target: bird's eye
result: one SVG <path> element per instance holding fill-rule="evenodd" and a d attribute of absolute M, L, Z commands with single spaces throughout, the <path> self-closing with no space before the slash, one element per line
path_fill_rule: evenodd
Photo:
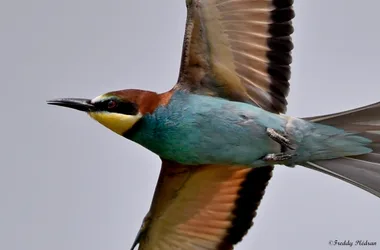
<path fill-rule="evenodd" d="M 113 100 L 110 100 L 107 105 L 108 109 L 113 109 L 117 106 L 117 102 Z"/>

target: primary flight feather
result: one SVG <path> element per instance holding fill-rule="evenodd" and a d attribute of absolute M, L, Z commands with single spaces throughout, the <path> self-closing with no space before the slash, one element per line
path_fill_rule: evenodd
<path fill-rule="evenodd" d="M 251 226 L 266 187 L 272 175 L 273 165 L 278 164 L 290 166 L 301 165 L 334 176 L 380 197 L 380 103 L 336 114 L 301 119 L 285 115 L 289 86 L 292 43 L 290 36 L 293 32 L 292 21 L 294 14 L 291 0 L 186 0 L 187 16 L 180 72 L 177 83 L 170 91 L 160 94 L 148 91 L 130 89 L 110 92 L 90 100 L 71 98 L 48 101 L 49 104 L 72 108 L 86 112 L 94 119 L 116 133 L 141 145 L 160 156 L 162 165 L 151 207 L 143 222 L 132 248 L 139 244 L 139 249 L 201 249 L 218 250 L 230 249 L 243 238 Z"/>

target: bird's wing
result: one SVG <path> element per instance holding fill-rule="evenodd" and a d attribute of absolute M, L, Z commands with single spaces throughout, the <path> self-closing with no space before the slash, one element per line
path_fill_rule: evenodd
<path fill-rule="evenodd" d="M 200 94 L 215 96 L 234 101 L 244 102 L 256 105 L 268 111 L 279 113 L 286 111 L 286 98 L 289 88 L 291 53 L 293 46 L 290 36 L 293 32 L 291 21 L 294 16 L 292 5 L 294 0 L 187 0 L 187 19 L 179 78 L 174 88 Z M 232 249 L 234 244 L 241 240 L 251 226 L 252 221 L 272 174 L 273 167 L 270 166 L 256 169 L 230 166 L 208 166 L 188 167 L 164 161 L 151 208 L 136 240 L 142 250 L 153 249 Z"/>
<path fill-rule="evenodd" d="M 290 36 L 293 32 L 292 21 L 294 14 L 292 6 L 294 0 L 187 0 L 187 18 L 179 80 L 173 89 L 181 89 L 196 93 L 222 97 L 230 100 L 250 103 L 276 113 L 284 113 L 286 109 L 286 99 L 289 89 L 291 54 L 293 46 Z"/>
<path fill-rule="evenodd" d="M 202 166 L 185 166 L 164 160 L 151 207 L 146 217 L 133 247 L 139 242 L 139 250 L 167 250 L 172 249 L 191 250 L 196 249 L 221 250 L 232 249 L 234 244 L 240 241 L 252 224 L 252 220 L 260 203 L 265 188 L 271 176 L 271 172 L 266 171 L 265 167 L 256 169 L 234 166 L 218 166 L 214 165 Z"/>

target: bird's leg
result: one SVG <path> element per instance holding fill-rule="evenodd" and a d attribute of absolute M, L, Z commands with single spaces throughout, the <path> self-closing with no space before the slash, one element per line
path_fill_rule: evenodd
<path fill-rule="evenodd" d="M 267 128 L 266 132 L 270 138 L 281 145 L 281 152 L 279 153 L 272 153 L 268 154 L 262 158 L 265 161 L 278 162 L 285 161 L 291 159 L 295 155 L 293 152 L 295 149 L 291 144 L 290 140 L 285 136 L 287 135 L 283 135 L 279 133 L 272 128 Z"/>
<path fill-rule="evenodd" d="M 266 131 L 268 135 L 271 139 L 275 141 L 281 145 L 281 152 L 286 151 L 286 149 L 294 150 L 294 147 L 292 147 L 289 139 L 285 137 L 287 136 L 279 133 L 272 128 L 267 128 Z"/>

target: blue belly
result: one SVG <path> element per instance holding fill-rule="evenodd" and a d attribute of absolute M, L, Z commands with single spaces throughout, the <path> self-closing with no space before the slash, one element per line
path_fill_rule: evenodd
<path fill-rule="evenodd" d="M 266 154 L 280 152 L 280 146 L 269 138 L 266 133 L 266 128 L 271 127 L 280 132 L 284 132 L 286 120 L 280 116 L 274 115 L 254 106 L 237 102 L 231 102 L 223 99 L 180 92 L 176 92 L 167 106 L 158 108 L 154 113 L 143 117 L 134 133 L 128 134 L 128 138 L 138 143 L 157 154 L 162 158 L 189 165 L 210 164 L 224 164 L 251 165 Z"/>

